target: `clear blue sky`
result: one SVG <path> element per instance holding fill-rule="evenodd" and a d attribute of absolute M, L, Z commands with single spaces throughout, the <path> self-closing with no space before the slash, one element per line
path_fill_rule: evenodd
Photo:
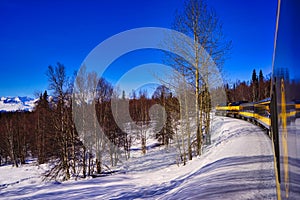
<path fill-rule="evenodd" d="M 0 7 L 0 86 L 0 96 L 21 96 L 25 95 L 32 96 L 35 91 L 42 91 L 47 89 L 48 83 L 45 73 L 49 65 L 54 65 L 59 62 L 65 65 L 70 76 L 74 71 L 79 69 L 82 62 L 89 52 L 102 41 L 115 34 L 129 29 L 149 26 L 170 28 L 176 9 L 182 9 L 183 0 L 153 0 L 149 1 L 133 0 L 72 0 L 45 0 L 41 1 L 33 0 L 0 0 Z M 224 67 L 226 78 L 235 81 L 236 79 L 249 80 L 253 69 L 262 69 L 265 74 L 270 73 L 271 69 L 277 0 L 242 0 L 207 0 L 208 4 L 214 7 L 223 23 L 225 33 L 228 39 L 233 40 L 233 48 L 231 54 Z M 159 56 L 148 55 L 144 52 L 134 54 L 129 58 L 123 60 L 123 65 L 128 68 L 133 65 L 151 62 L 161 62 Z M 138 57 L 136 62 L 131 62 L 133 57 Z"/>

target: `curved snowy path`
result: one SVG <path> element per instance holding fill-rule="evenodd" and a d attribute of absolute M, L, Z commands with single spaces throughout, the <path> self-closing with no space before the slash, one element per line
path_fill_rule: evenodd
<path fill-rule="evenodd" d="M 6 173 L 7 178 L 0 178 L 0 198 L 17 199 L 135 199 L 251 199 L 276 199 L 276 191 L 273 158 L 271 141 L 268 137 L 260 128 L 241 120 L 222 117 L 215 117 L 213 122 L 212 131 L 212 144 L 206 147 L 201 158 L 195 158 L 184 166 L 178 167 L 175 162 L 176 151 L 171 149 L 169 151 L 156 149 L 148 152 L 145 156 L 132 158 L 127 165 L 126 174 L 118 174 L 110 176 L 87 180 L 75 181 L 70 181 L 59 184 L 55 183 L 42 183 L 33 168 L 26 178 L 25 173 L 21 174 L 24 169 L 28 172 L 27 167 L 17 169 L 21 175 L 18 176 L 16 169 L 0 167 L 0 173 Z M 14 180 L 9 180 L 9 173 L 15 174 Z"/>
<path fill-rule="evenodd" d="M 265 133 L 260 128 L 241 120 L 222 117 L 217 117 L 218 122 L 214 124 L 215 129 L 212 138 L 212 146 L 205 156 L 205 162 L 209 162 L 197 172 L 194 176 L 179 187 L 170 192 L 163 197 L 166 199 L 176 199 L 184 197 L 188 199 L 276 199 L 276 190 L 274 166 L 271 141 Z"/>

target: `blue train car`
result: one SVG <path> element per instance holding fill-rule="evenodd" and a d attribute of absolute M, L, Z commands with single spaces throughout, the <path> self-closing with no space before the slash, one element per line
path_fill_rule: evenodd
<path fill-rule="evenodd" d="M 300 124 L 299 111 L 300 89 L 300 0 L 278 0 L 278 6 L 275 39 L 273 62 L 272 89 L 271 102 L 271 123 L 274 146 L 277 163 L 276 167 L 278 171 L 277 176 L 277 187 L 278 199 L 300 199 Z"/>

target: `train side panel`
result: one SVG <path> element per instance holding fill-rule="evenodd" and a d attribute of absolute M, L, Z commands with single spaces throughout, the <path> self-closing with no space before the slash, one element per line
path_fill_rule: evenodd
<path fill-rule="evenodd" d="M 275 40 L 275 48 L 273 60 L 272 95 L 271 106 L 272 108 L 271 113 L 273 138 L 275 146 L 275 151 L 278 163 L 277 167 L 279 171 L 278 175 L 280 184 L 280 189 L 279 191 L 281 199 L 300 199 L 300 120 L 299 116 L 300 84 L 300 0 L 280 0 L 278 5 L 279 9 L 277 15 L 277 28 Z"/>

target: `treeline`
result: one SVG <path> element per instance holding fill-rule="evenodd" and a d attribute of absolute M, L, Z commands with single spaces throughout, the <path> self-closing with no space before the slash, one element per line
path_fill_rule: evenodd
<path fill-rule="evenodd" d="M 88 176 L 101 173 L 110 168 L 107 166 L 116 166 L 121 156 L 127 159 L 130 157 L 130 150 L 133 140 L 139 140 L 141 145 L 141 153 L 146 154 L 147 131 L 150 127 L 150 122 L 151 118 L 149 111 L 153 105 L 158 104 L 164 107 L 166 111 L 161 114 L 157 113 L 151 113 L 161 117 L 152 120 L 156 121 L 152 130 L 157 128 L 155 137 L 160 141 L 162 145 L 168 145 L 175 134 L 172 130 L 171 123 L 176 119 L 178 120 L 179 105 L 178 101 L 166 87 L 159 86 L 150 99 L 146 91 L 140 91 L 138 95 L 134 92 L 131 99 L 125 97 L 125 91 L 121 95 L 114 93 L 112 85 L 102 78 L 98 78 L 89 74 L 86 81 L 90 81 L 95 77 L 95 94 L 92 101 L 87 101 L 74 103 L 73 101 L 79 99 L 74 97 L 74 85 L 66 75 L 64 65 L 58 63 L 55 67 L 49 66 L 47 73 L 49 85 L 53 95 L 48 96 L 47 91 L 40 95 L 33 112 L 13 112 L 1 113 L 0 118 L 0 164 L 6 164 L 10 163 L 17 167 L 22 164 L 25 164 L 27 158 L 36 158 L 40 165 L 49 161 L 54 162 L 54 166 L 45 177 L 52 178 L 63 177 L 64 181 L 68 179 L 73 175 Z M 79 112 L 80 117 L 76 117 L 76 110 L 81 109 L 85 112 Z M 92 116 L 90 109 L 94 109 L 96 116 Z M 97 127 L 99 125 L 104 134 L 100 134 Z M 158 124 L 163 121 L 167 122 L 164 124 Z M 74 119 L 77 120 L 75 125 Z M 126 109 L 126 105 L 130 106 Z M 108 159 L 110 163 L 106 162 Z M 115 108 L 113 105 L 114 100 Z"/>
<path fill-rule="evenodd" d="M 260 70 L 258 76 L 257 74 L 255 68 L 252 73 L 252 77 L 250 81 L 237 81 L 231 86 L 228 84 L 225 85 L 225 89 L 228 103 L 239 101 L 243 101 L 254 102 L 270 97 L 270 89 L 271 81 L 270 77 L 265 77 L 263 74 L 262 70 Z"/>
<path fill-rule="evenodd" d="M 97 77 L 96 73 L 87 73 L 84 67 L 77 73 L 77 80 L 67 77 L 64 66 L 58 62 L 57 66 L 49 66 L 47 73 L 49 88 L 53 93 L 50 97 L 46 91 L 40 95 L 33 112 L 14 112 L 0 113 L 0 165 L 10 163 L 17 167 L 21 164 L 25 164 L 27 158 L 36 158 L 39 164 L 54 162 L 54 167 L 45 175 L 49 178 L 63 177 L 66 181 L 72 175 L 84 177 L 99 174 L 113 166 L 117 165 L 121 158 L 129 159 L 130 155 L 130 149 L 133 143 L 140 144 L 140 153 L 145 154 L 147 150 L 147 141 L 150 130 L 162 145 L 168 146 L 172 140 L 177 144 L 181 161 L 184 165 L 188 159 L 197 154 L 198 147 L 195 127 L 191 125 L 192 121 L 184 113 L 193 109 L 185 107 L 185 96 L 175 95 L 166 86 L 158 86 L 150 99 L 146 91 L 140 91 L 137 95 L 134 91 L 129 99 L 124 92 L 120 93 L 113 90 L 113 86 L 104 79 Z M 253 71 L 251 83 L 238 81 L 230 88 L 227 83 L 225 87 L 229 102 L 240 101 L 257 101 L 269 97 L 270 79 L 264 77 L 261 69 L 257 77 L 255 69 Z M 159 109 L 150 111 L 154 105 L 160 105 L 164 110 Z M 204 134 L 208 134 L 204 122 L 201 129 Z M 100 132 L 97 126 L 101 128 Z"/>

